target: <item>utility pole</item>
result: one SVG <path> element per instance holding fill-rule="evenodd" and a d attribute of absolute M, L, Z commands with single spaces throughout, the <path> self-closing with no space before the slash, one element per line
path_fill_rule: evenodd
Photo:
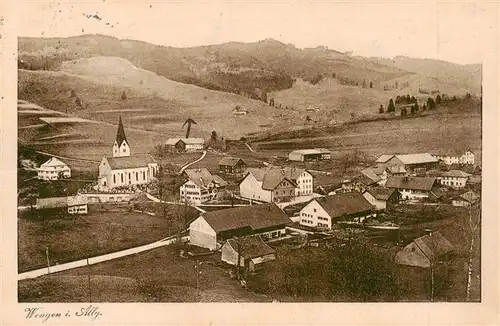
<path fill-rule="evenodd" d="M 90 280 L 91 276 L 91 272 L 90 267 L 89 260 L 87 257 L 88 274 L 88 290 L 89 298 L 89 302 L 92 302 L 91 287 L 91 282 Z"/>
<path fill-rule="evenodd" d="M 46 250 L 46 254 L 47 264 L 48 272 L 50 275 L 50 269 L 49 254 L 49 249 L 47 245 Z"/>
<path fill-rule="evenodd" d="M 201 262 L 198 260 L 196 260 L 196 263 L 194 267 L 195 268 L 196 276 L 196 295 L 197 301 L 199 300 L 200 288 L 200 275 L 202 274 L 201 269 L 202 262 Z"/>

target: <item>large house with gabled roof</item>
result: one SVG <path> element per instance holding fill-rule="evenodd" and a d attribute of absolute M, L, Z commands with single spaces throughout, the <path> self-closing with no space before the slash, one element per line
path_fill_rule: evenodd
<path fill-rule="evenodd" d="M 130 186 L 146 184 L 154 180 L 158 170 L 158 165 L 155 159 L 149 154 L 131 154 L 131 149 L 125 134 L 124 127 L 120 115 L 116 138 L 113 144 L 112 151 L 112 156 L 104 155 L 99 165 L 98 188 L 101 190 L 108 190 L 114 188 L 125 186 Z"/>
<path fill-rule="evenodd" d="M 180 192 L 180 201 L 196 204 L 199 204 L 220 198 L 223 194 L 223 191 L 227 185 L 227 182 L 217 175 L 212 175 L 208 169 L 204 168 L 198 169 L 186 169 L 182 174 L 186 181 L 181 186 L 179 190 Z"/>

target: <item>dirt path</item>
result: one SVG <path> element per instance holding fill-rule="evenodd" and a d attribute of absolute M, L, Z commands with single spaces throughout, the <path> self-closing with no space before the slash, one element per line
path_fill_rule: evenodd
<path fill-rule="evenodd" d="M 190 166 L 194 164 L 199 162 L 204 159 L 207 153 L 207 151 L 203 151 L 202 156 L 198 159 L 189 163 L 185 164 L 180 170 L 179 174 L 182 174 L 183 171 Z"/>

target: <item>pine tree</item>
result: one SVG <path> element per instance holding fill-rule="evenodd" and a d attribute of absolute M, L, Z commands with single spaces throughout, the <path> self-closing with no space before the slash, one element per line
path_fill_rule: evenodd
<path fill-rule="evenodd" d="M 384 113 L 384 110 L 383 105 L 380 105 L 379 109 L 379 113 Z"/>
<path fill-rule="evenodd" d="M 72 88 L 70 96 L 71 98 L 75 98 L 77 96 L 74 90 Z"/>
<path fill-rule="evenodd" d="M 127 98 L 126 93 L 125 95 L 125 91 L 123 91 L 121 96 L 121 100 L 126 100 Z"/>
<path fill-rule="evenodd" d="M 418 100 L 414 97 L 416 96 L 412 96 L 410 100 L 410 103 L 416 103 L 417 101 Z"/>
<path fill-rule="evenodd" d="M 211 141 L 215 143 L 216 141 L 217 143 L 217 134 L 216 130 L 213 130 L 211 134 Z"/>
<path fill-rule="evenodd" d="M 80 107 L 82 106 L 82 103 L 79 97 L 76 97 L 75 100 L 75 104 Z"/>
<path fill-rule="evenodd" d="M 400 104 L 401 100 L 401 98 L 398 94 L 395 101 L 396 104 Z"/>
<path fill-rule="evenodd" d="M 416 111 L 415 104 L 411 106 L 411 110 L 410 111 L 412 115 L 414 115 Z"/>
<path fill-rule="evenodd" d="M 422 107 L 422 111 L 425 111 L 426 109 L 427 108 L 425 102 Z"/>
<path fill-rule="evenodd" d="M 387 112 L 395 112 L 395 106 L 392 98 L 391 98 L 388 105 L 387 110 Z"/>
<path fill-rule="evenodd" d="M 373 82 L 370 81 L 369 86 L 371 88 L 373 88 Z"/>
<path fill-rule="evenodd" d="M 433 110 L 435 107 L 435 103 L 434 101 L 430 96 L 427 101 L 427 107 L 429 110 Z"/>

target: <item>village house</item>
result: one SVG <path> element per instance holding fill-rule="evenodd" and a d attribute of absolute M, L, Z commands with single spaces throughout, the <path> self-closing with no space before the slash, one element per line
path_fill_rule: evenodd
<path fill-rule="evenodd" d="M 240 266 L 251 272 L 254 272 L 260 269 L 267 263 L 276 259 L 276 250 L 266 244 L 260 235 L 252 235 L 243 237 L 227 240 L 221 249 L 221 260 L 229 264 L 236 266 L 238 261 L 238 256 L 240 256 Z"/>
<path fill-rule="evenodd" d="M 287 158 L 291 161 L 298 161 L 302 162 L 306 161 L 323 160 L 327 160 L 331 159 L 331 151 L 328 150 L 323 148 L 317 148 L 313 149 L 307 149 L 295 150 L 289 153 L 289 158 Z"/>
<path fill-rule="evenodd" d="M 438 165 L 438 160 L 434 157 L 428 153 L 419 153 L 417 154 L 405 154 L 387 155 L 383 155 L 378 158 L 375 163 L 379 164 L 383 164 L 388 167 L 393 166 L 398 166 L 403 167 L 409 173 L 414 173 L 420 170 L 427 170 L 436 168 Z"/>
<path fill-rule="evenodd" d="M 432 267 L 430 265 L 441 261 L 449 260 L 454 251 L 454 248 L 450 242 L 439 232 L 432 232 L 424 236 L 415 239 L 396 254 L 396 264 L 426 268 Z"/>
<path fill-rule="evenodd" d="M 452 198 L 452 205 L 458 207 L 469 207 L 475 204 L 479 201 L 480 197 L 478 194 L 471 190 L 459 195 Z"/>
<path fill-rule="evenodd" d="M 330 194 L 334 192 L 342 187 L 342 179 L 334 176 L 323 173 L 311 172 L 310 173 L 313 177 L 314 188 L 313 192 L 322 195 L 326 195 Z"/>
<path fill-rule="evenodd" d="M 182 184 L 179 190 L 180 194 L 180 199 L 183 203 L 186 201 L 195 204 L 199 204 L 218 199 L 223 195 L 223 191 L 227 185 L 227 182 L 217 175 L 212 175 L 208 169 L 204 168 L 198 169 L 185 169 L 182 175 L 188 180 L 183 184 Z"/>
<path fill-rule="evenodd" d="M 361 170 L 359 178 L 364 179 L 368 178 L 370 180 L 363 180 L 363 184 L 371 185 L 375 184 L 383 186 L 385 183 L 387 179 L 387 175 L 386 168 L 384 167 L 377 167 L 373 168 L 368 168 Z"/>
<path fill-rule="evenodd" d="M 313 177 L 307 170 L 303 169 L 286 167 L 288 168 L 249 168 L 245 171 L 243 180 L 239 183 L 240 192 L 240 196 L 249 199 L 265 202 L 279 202 L 288 201 L 301 196 L 312 195 L 314 190 Z"/>
<path fill-rule="evenodd" d="M 460 189 L 465 187 L 469 178 L 471 175 L 465 172 L 458 170 L 452 170 L 442 173 L 438 178 L 438 179 L 442 185 L 445 185 L 451 187 L 455 189 Z"/>
<path fill-rule="evenodd" d="M 401 195 L 401 200 L 414 200 L 429 199 L 434 200 L 443 196 L 444 195 L 441 189 L 437 185 L 437 179 L 432 177 L 414 177 L 406 176 L 404 177 L 390 177 L 387 181 L 385 187 L 398 190 Z"/>
<path fill-rule="evenodd" d="M 212 250 L 217 250 L 228 240 L 237 237 L 259 234 L 265 239 L 283 237 L 286 233 L 286 225 L 292 222 L 284 212 L 277 206 L 273 203 L 268 203 L 264 204 L 232 208 L 203 213 L 194 221 L 190 225 L 189 230 L 190 240 L 190 244 Z"/>
<path fill-rule="evenodd" d="M 398 203 L 399 199 L 399 194 L 397 190 L 383 187 L 373 187 L 375 188 L 370 188 L 363 192 L 363 196 L 365 197 L 368 202 L 374 206 L 376 210 L 384 210 L 388 209 L 393 205 Z"/>
<path fill-rule="evenodd" d="M 300 217 L 299 224 L 312 227 L 319 227 L 331 229 L 334 224 L 339 221 L 350 221 L 361 222 L 366 218 L 373 216 L 374 207 L 365 199 L 361 193 L 357 192 L 347 192 L 313 199 L 305 206 L 300 211 Z"/>
<path fill-rule="evenodd" d="M 85 195 L 77 195 L 76 196 L 60 197 L 42 198 L 38 198 L 36 203 L 36 207 L 40 214 L 53 215 L 58 215 L 66 213 L 71 214 L 88 214 L 88 201 Z"/>
<path fill-rule="evenodd" d="M 434 154 L 433 156 L 437 159 L 444 162 L 445 164 L 449 165 L 453 164 L 468 165 L 474 165 L 475 161 L 475 155 L 471 150 L 467 150 L 464 152 L 458 151 L 454 151 L 447 153 L 442 153 L 444 152 Z"/>
<path fill-rule="evenodd" d="M 189 152 L 195 152 L 202 151 L 204 147 L 204 142 L 205 142 L 203 138 L 171 138 L 166 141 L 165 146 L 166 150 L 170 151 Z"/>
<path fill-rule="evenodd" d="M 104 155 L 99 165 L 98 188 L 104 191 L 118 187 L 131 186 L 146 184 L 154 180 L 158 170 L 158 165 L 155 159 L 149 154 L 131 154 L 131 149 L 127 140 L 120 115 L 116 139 L 113 145 L 111 157 Z"/>
<path fill-rule="evenodd" d="M 38 168 L 37 169 L 37 175 L 38 179 L 43 180 L 56 180 L 64 178 L 71 178 L 71 170 L 67 164 L 56 158 L 52 157 Z"/>
<path fill-rule="evenodd" d="M 223 157 L 219 163 L 219 172 L 224 175 L 238 176 L 242 176 L 247 166 L 245 162 L 240 158 L 232 157 Z"/>

